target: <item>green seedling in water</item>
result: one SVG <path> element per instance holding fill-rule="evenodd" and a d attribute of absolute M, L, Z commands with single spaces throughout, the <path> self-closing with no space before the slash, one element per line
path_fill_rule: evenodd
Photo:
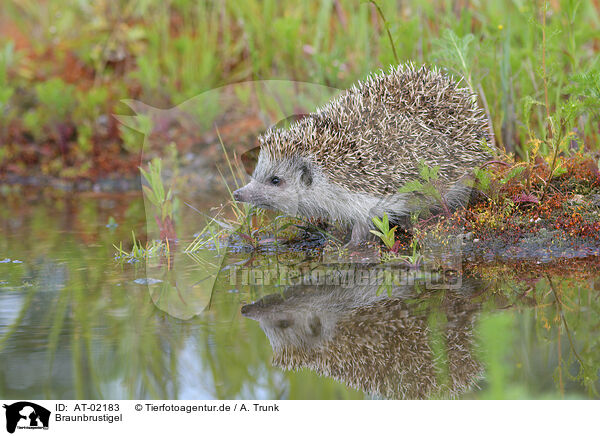
<path fill-rule="evenodd" d="M 162 166 L 162 161 L 158 158 L 154 158 L 148 165 L 148 171 L 147 171 L 140 167 L 140 172 L 148 184 L 148 186 L 142 186 L 143 191 L 147 199 L 160 210 L 160 214 L 161 220 L 165 220 L 168 217 L 172 217 L 173 211 L 173 198 L 172 189 L 170 189 L 166 192 L 161 178 Z"/>
<path fill-rule="evenodd" d="M 118 223 L 116 221 L 113 216 L 110 216 L 106 225 L 106 227 L 110 229 L 112 231 L 118 227 Z"/>
<path fill-rule="evenodd" d="M 132 229 L 132 240 L 133 244 L 131 250 L 129 251 L 124 250 L 122 242 L 119 243 L 119 246 L 113 245 L 116 250 L 115 259 L 121 262 L 126 262 L 130 263 L 132 262 L 146 260 L 149 258 L 159 255 L 170 256 L 170 247 L 168 242 L 156 241 L 147 242 L 145 246 L 143 246 L 141 241 L 137 240 L 134 232 Z"/>
<path fill-rule="evenodd" d="M 154 216 L 160 231 L 160 236 L 163 241 L 169 239 L 173 240 L 177 239 L 174 227 L 173 213 L 175 208 L 175 203 L 173 196 L 172 187 L 166 191 L 161 177 L 162 167 L 162 161 L 158 158 L 154 158 L 148 165 L 148 172 L 140 167 L 140 171 L 149 186 L 142 186 L 145 197 L 159 210 L 159 215 Z"/>

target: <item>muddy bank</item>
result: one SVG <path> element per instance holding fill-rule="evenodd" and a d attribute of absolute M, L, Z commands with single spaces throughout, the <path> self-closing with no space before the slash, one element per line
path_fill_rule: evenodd
<path fill-rule="evenodd" d="M 493 238 L 480 239 L 475 237 L 471 234 L 463 238 L 462 250 L 466 259 L 470 261 L 503 261 L 508 262 L 516 260 L 533 261 L 540 263 L 545 263 L 560 259 L 588 258 L 600 256 L 600 241 L 595 238 L 588 238 L 566 235 L 559 230 L 551 230 L 544 227 L 534 233 L 524 234 L 509 232 L 497 235 Z"/>
<path fill-rule="evenodd" d="M 131 176 L 114 178 L 101 178 L 97 180 L 91 180 L 87 179 L 79 180 L 71 180 L 58 178 L 47 176 L 40 176 L 34 175 L 22 176 L 13 174 L 9 174 L 1 181 L 0 186 L 5 186 L 9 190 L 13 187 L 42 188 L 51 188 L 62 191 L 71 192 L 93 192 L 114 193 L 134 191 L 141 191 L 141 186 L 140 177 L 132 175 Z"/>

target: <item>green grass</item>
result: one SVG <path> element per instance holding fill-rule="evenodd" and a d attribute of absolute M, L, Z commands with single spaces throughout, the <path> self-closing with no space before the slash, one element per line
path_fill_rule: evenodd
<path fill-rule="evenodd" d="M 170 246 L 168 240 L 162 241 L 155 240 L 147 242 L 145 245 L 136 238 L 134 230 L 132 232 L 132 246 L 131 250 L 125 250 L 121 241 L 118 246 L 113 244 L 114 249 L 116 250 L 114 256 L 115 260 L 121 264 L 125 262 L 130 263 L 146 260 L 152 257 L 160 256 L 164 256 L 168 257 L 170 254 Z"/>
<path fill-rule="evenodd" d="M 600 66 L 597 41 L 600 35 L 600 12 L 592 1 L 561 0 L 554 2 L 469 2 L 458 10 L 448 1 L 416 1 L 399 6 L 395 0 L 378 0 L 375 5 L 361 0 L 285 3 L 273 0 L 236 2 L 195 2 L 188 0 L 101 1 L 90 4 L 72 0 L 49 0 L 41 4 L 33 0 L 9 0 L 0 7 L 0 14 L 17 28 L 27 43 L 15 49 L 14 33 L 0 33 L 0 110 L 4 115 L 0 130 L 0 141 L 12 145 L 7 126 L 13 122 L 32 134 L 38 144 L 55 135 L 56 125 L 68 121 L 76 124 L 76 162 L 66 161 L 62 165 L 84 165 L 91 151 L 96 121 L 100 115 L 114 113 L 118 100 L 133 97 L 155 105 L 174 105 L 216 86 L 252 79 L 284 79 L 314 82 L 342 88 L 376 70 L 399 62 L 433 63 L 465 79 L 489 114 L 499 148 L 527 160 L 533 137 L 541 140 L 539 153 L 552 159 L 568 134 L 584 150 L 598 150 L 598 115 Z M 73 62 L 81 71 L 79 77 L 72 72 Z M 123 151 L 132 152 L 132 144 L 124 144 Z M 11 157 L 0 155 L 0 164 Z"/>

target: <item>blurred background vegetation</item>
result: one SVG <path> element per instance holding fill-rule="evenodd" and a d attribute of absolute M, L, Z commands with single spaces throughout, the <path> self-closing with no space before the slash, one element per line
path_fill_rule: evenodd
<path fill-rule="evenodd" d="M 97 1 L 63 0 L 5 0 L 0 7 L 0 174 L 24 176 L 32 172 L 62 178 L 96 178 L 108 174 L 124 174 L 136 171 L 141 145 L 139 136 L 126 132 L 110 114 L 127 111 L 118 101 L 131 97 L 162 108 L 173 106 L 214 87 L 254 79 L 282 79 L 313 82 L 343 89 L 373 71 L 397 63 L 394 48 L 399 62 L 435 64 L 465 78 L 465 83 L 478 94 L 492 121 L 497 145 L 520 159 L 526 159 L 537 138 L 541 138 L 541 152 L 547 154 L 553 114 L 564 118 L 568 102 L 585 105 L 600 102 L 600 4 L 599 0 L 505 1 L 412 1 L 378 0 L 375 4 L 358 0 L 332 0 L 286 3 L 273 0 L 250 0 L 242 2 L 174 0 Z M 599 120 L 597 111 L 578 111 L 577 116 L 569 116 L 572 135 L 569 147 L 578 151 L 598 150 Z"/>

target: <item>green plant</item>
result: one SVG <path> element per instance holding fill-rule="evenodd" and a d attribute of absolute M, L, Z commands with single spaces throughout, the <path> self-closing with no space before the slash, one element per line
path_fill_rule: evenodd
<path fill-rule="evenodd" d="M 397 53 L 394 41 L 391 34 L 390 29 L 390 25 L 387 20 L 381 8 L 377 2 L 373 0 L 369 0 L 370 3 L 375 6 L 376 9 L 384 24 L 385 29 L 389 40 L 390 46 L 392 50 L 395 62 L 400 63 Z"/>
<path fill-rule="evenodd" d="M 212 217 L 186 203 L 186 205 L 205 217 L 206 224 L 184 251 L 189 254 L 199 250 L 209 244 L 213 244 L 218 247 L 220 239 L 225 234 L 236 234 L 255 248 L 259 246 L 258 234 L 267 232 L 275 225 L 275 235 L 289 226 L 278 227 L 279 220 L 269 223 L 265 216 L 265 211 L 246 204 L 236 202 L 233 196 L 233 190 L 240 187 L 240 182 L 244 177 L 244 170 L 239 165 L 238 160 L 232 161 L 223 143 L 220 133 L 217 128 L 217 135 L 234 186 L 232 187 L 219 167 L 218 171 L 229 196 L 229 202 L 225 205 L 220 207 Z M 227 218 L 221 217 L 227 207 L 233 217 Z"/>
<path fill-rule="evenodd" d="M 59 138 L 62 136 L 57 124 L 63 123 L 70 118 L 73 113 L 76 101 L 75 94 L 75 87 L 59 78 L 53 78 L 47 81 L 37 83 L 34 88 L 36 97 L 38 101 L 38 105 L 31 108 L 23 115 L 23 122 L 27 129 L 32 132 L 38 141 L 42 141 L 48 137 L 48 129 L 53 132 L 55 136 Z"/>
<path fill-rule="evenodd" d="M 523 171 L 527 168 L 524 164 L 518 164 L 514 166 L 513 166 L 499 182 L 503 185 L 514 179 L 524 172 Z"/>
<path fill-rule="evenodd" d="M 387 213 L 384 213 L 382 219 L 376 216 L 371 219 L 379 231 L 374 230 L 370 230 L 371 233 L 379 237 L 383 241 L 387 248 L 391 250 L 394 246 L 395 242 L 395 233 L 397 226 L 390 228 L 389 219 Z"/>
<path fill-rule="evenodd" d="M 63 121 L 71 114 L 75 106 L 75 88 L 73 85 L 66 83 L 60 78 L 52 78 L 46 81 L 35 84 L 35 92 L 40 104 L 44 109 L 44 114 L 47 114 L 49 119 L 53 121 Z"/>
<path fill-rule="evenodd" d="M 77 103 L 77 105 L 74 111 L 74 119 L 79 122 L 92 122 L 96 121 L 96 118 L 102 114 L 106 113 L 106 106 L 108 98 L 108 89 L 103 87 L 93 87 L 86 91 L 78 90 L 75 92 L 75 96 Z"/>
<path fill-rule="evenodd" d="M 123 249 L 123 245 L 120 241 L 119 246 L 113 245 L 116 251 L 115 255 L 115 259 L 121 263 L 126 262 L 130 263 L 135 262 L 139 262 L 159 255 L 168 256 L 170 255 L 170 247 L 168 242 L 158 241 L 154 240 L 143 245 L 141 241 L 138 241 L 133 230 L 132 231 L 132 248 L 128 251 Z"/>
<path fill-rule="evenodd" d="M 15 55 L 14 52 L 14 43 L 10 40 L 0 51 L 0 116 L 5 111 L 8 103 L 14 92 L 14 89 L 8 79 L 8 71 L 13 64 Z"/>
<path fill-rule="evenodd" d="M 162 166 L 162 161 L 158 158 L 154 158 L 148 165 L 148 171 L 147 171 L 140 167 L 140 171 L 149 186 L 142 186 L 143 191 L 147 199 L 160 210 L 160 215 L 161 219 L 172 218 L 173 212 L 173 194 L 171 188 L 165 192 L 165 188 L 161 178 Z"/>
<path fill-rule="evenodd" d="M 31 134 L 36 138 L 41 138 L 44 131 L 44 121 L 46 117 L 43 113 L 46 109 L 40 109 L 35 107 L 30 109 L 22 115 L 22 122 L 27 131 Z"/>
<path fill-rule="evenodd" d="M 474 34 L 469 33 L 461 38 L 451 29 L 445 29 L 442 34 L 441 38 L 435 41 L 436 50 L 433 55 L 435 59 L 439 59 L 443 65 L 450 67 L 456 74 L 465 79 L 469 88 L 474 91 L 472 75 L 473 67 L 473 61 L 476 48 L 473 43 L 475 40 Z"/>
<path fill-rule="evenodd" d="M 441 205 L 446 215 L 450 216 L 450 211 L 446 201 L 441 193 L 441 189 L 439 177 L 439 166 L 428 167 L 424 162 L 419 162 L 419 174 L 420 180 L 413 180 L 409 181 L 404 185 L 398 189 L 398 193 L 415 193 L 429 198 Z"/>
<path fill-rule="evenodd" d="M 412 251 L 410 255 L 401 255 L 400 258 L 406 265 L 412 268 L 418 268 L 421 264 L 423 260 L 423 256 L 420 254 L 418 246 L 417 238 L 413 237 L 411 243 L 411 247 Z"/>
<path fill-rule="evenodd" d="M 150 203 L 158 209 L 159 214 L 154 216 L 160 232 L 160 238 L 164 241 L 177 239 L 173 214 L 178 204 L 177 199 L 174 199 L 172 188 L 169 188 L 166 192 L 162 179 L 162 161 L 158 158 L 154 158 L 148 165 L 148 172 L 140 167 L 140 171 L 147 184 L 142 186 L 144 194 Z"/>
<path fill-rule="evenodd" d="M 475 171 L 475 182 L 476 180 L 475 186 L 482 192 L 487 195 L 491 194 L 492 174 L 489 170 L 490 169 L 482 168 Z"/>
<path fill-rule="evenodd" d="M 569 139 L 574 135 L 570 128 L 573 121 L 581 109 L 581 105 L 573 100 L 569 101 L 560 105 L 556 113 L 548 119 L 550 128 L 549 133 L 553 133 L 546 140 L 552 151 L 549 174 L 545 182 L 542 193 L 542 198 L 544 197 L 548 184 L 553 177 L 557 168 L 559 151 L 567 149 Z"/>

